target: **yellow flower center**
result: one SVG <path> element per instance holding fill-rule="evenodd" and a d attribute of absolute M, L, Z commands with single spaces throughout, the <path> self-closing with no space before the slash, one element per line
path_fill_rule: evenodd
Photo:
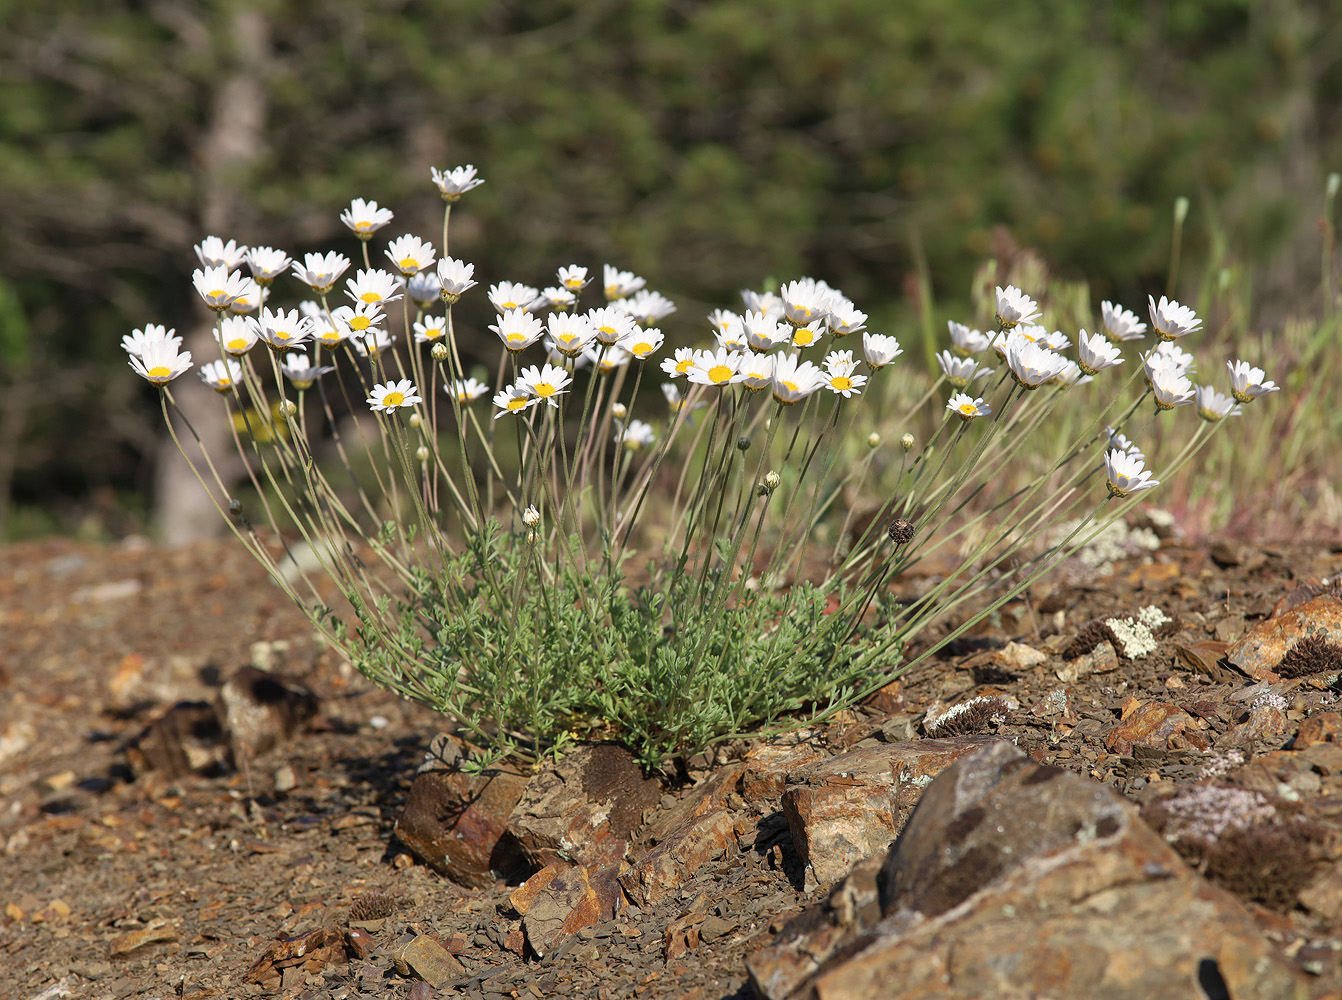
<path fill-rule="evenodd" d="M 167 367 L 161 365 L 148 369 L 148 374 L 150 378 L 167 378 L 171 376 L 171 370 Z"/>
<path fill-rule="evenodd" d="M 973 416 L 977 414 L 977 408 L 971 403 L 962 403 L 959 407 L 959 412 L 966 416 Z"/>
<path fill-rule="evenodd" d="M 507 411 L 515 411 L 524 408 L 528 402 L 525 397 L 513 397 L 508 400 L 506 404 Z"/>
<path fill-rule="evenodd" d="M 694 367 L 693 359 L 685 359 L 675 364 L 675 370 L 677 374 L 684 374 Z"/>
<path fill-rule="evenodd" d="M 226 348 L 232 352 L 244 352 L 249 348 L 250 344 L 246 339 L 240 338 L 236 338 L 226 343 Z"/>
<path fill-rule="evenodd" d="M 712 367 L 708 370 L 707 374 L 709 378 L 713 383 L 717 384 L 729 381 L 734 373 L 729 366 L 719 364 Z"/>
<path fill-rule="evenodd" d="M 289 332 L 276 330 L 278 331 L 273 331 L 272 336 L 277 340 L 287 341 L 293 336 Z"/>
<path fill-rule="evenodd" d="M 798 329 L 794 337 L 794 343 L 798 346 L 808 346 L 814 342 L 814 331 Z"/>
<path fill-rule="evenodd" d="M 357 332 L 361 332 L 370 328 L 372 324 L 370 319 L 365 316 L 356 316 L 351 319 L 349 325 L 351 330 Z"/>
<path fill-rule="evenodd" d="M 503 308 L 508 309 L 518 308 L 518 304 L 512 301 L 502 303 Z"/>
<path fill-rule="evenodd" d="M 221 300 L 227 298 L 227 294 L 224 290 L 216 289 L 208 293 L 207 298 L 213 300 Z"/>
<path fill-rule="evenodd" d="M 853 383 L 850 377 L 838 376 L 831 380 L 831 384 L 833 388 L 839 391 L 843 391 L 853 387 Z"/>
<path fill-rule="evenodd" d="M 365 293 L 361 296 L 361 301 L 368 304 L 371 304 L 383 301 L 382 297 L 379 293 L 370 291 Z"/>
<path fill-rule="evenodd" d="M 598 327 L 597 333 L 604 341 L 609 342 L 619 338 L 616 330 L 609 326 Z"/>
<path fill-rule="evenodd" d="M 631 349 L 631 353 L 640 358 L 644 358 L 654 350 L 653 344 L 642 342 L 634 345 Z"/>
<path fill-rule="evenodd" d="M 552 384 L 545 382 L 538 382 L 533 385 L 533 391 L 542 398 L 547 397 L 555 393 L 556 389 Z"/>
<path fill-rule="evenodd" d="M 785 380 L 782 384 L 785 388 L 791 392 L 799 392 L 799 387 L 793 382 Z"/>
<path fill-rule="evenodd" d="M 525 342 L 527 338 L 523 334 L 511 333 L 506 335 L 507 342 L 511 344 Z"/>
<path fill-rule="evenodd" d="M 387 407 L 394 407 L 403 404 L 405 400 L 405 395 L 400 392 L 393 391 L 384 395 L 383 400 L 383 405 Z"/>
<path fill-rule="evenodd" d="M 420 270 L 420 266 L 417 260 L 411 257 L 407 257 L 398 262 L 399 268 L 404 272 L 416 272 Z"/>

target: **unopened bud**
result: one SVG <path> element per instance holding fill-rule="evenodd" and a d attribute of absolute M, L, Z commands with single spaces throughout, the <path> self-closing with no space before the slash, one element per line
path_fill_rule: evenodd
<path fill-rule="evenodd" d="M 901 438 L 901 446 L 906 453 L 913 448 L 915 441 L 914 436 L 910 433 L 905 433 Z"/>
<path fill-rule="evenodd" d="M 422 418 L 418 412 L 412 412 L 408 419 L 409 426 L 413 428 L 419 428 L 423 422 Z"/>
<path fill-rule="evenodd" d="M 284 400 L 279 407 L 281 413 L 285 416 L 291 418 L 297 415 L 298 411 L 298 407 L 296 403 L 290 400 Z"/>
<path fill-rule="evenodd" d="M 422 463 L 426 463 L 430 457 L 430 451 L 427 446 L 421 445 L 416 450 L 416 459 Z"/>
<path fill-rule="evenodd" d="M 617 402 L 612 405 L 612 415 L 617 419 L 623 420 L 627 415 L 627 405 Z"/>
<path fill-rule="evenodd" d="M 1184 196 L 1180 196 L 1176 198 L 1174 206 L 1174 218 L 1176 225 L 1182 225 L 1188 214 L 1190 203 L 1188 198 Z"/>
<path fill-rule="evenodd" d="M 736 447 L 743 452 L 747 451 L 751 445 L 751 439 L 746 435 L 740 435 L 736 442 Z"/>
<path fill-rule="evenodd" d="M 875 449 L 881 444 L 881 438 L 880 434 L 876 432 L 871 432 L 868 437 L 867 442 L 870 449 Z"/>
<path fill-rule="evenodd" d="M 770 496 L 781 484 L 781 476 L 775 471 L 770 470 L 764 477 L 757 489 L 757 494 L 762 497 Z"/>
<path fill-rule="evenodd" d="M 432 359 L 441 363 L 447 360 L 449 356 L 449 350 L 447 345 L 443 343 L 437 343 L 432 346 L 430 351 Z"/>

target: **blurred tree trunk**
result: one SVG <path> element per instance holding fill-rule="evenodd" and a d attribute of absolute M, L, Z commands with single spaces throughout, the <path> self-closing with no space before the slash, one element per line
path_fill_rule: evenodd
<path fill-rule="evenodd" d="M 231 60 L 216 84 L 209 122 L 196 153 L 201 182 L 203 231 L 198 236 L 216 235 L 229 239 L 247 186 L 247 175 L 264 149 L 267 102 L 265 79 L 271 60 L 271 26 L 259 5 L 244 1 L 232 4 L 223 27 L 232 45 Z M 175 544 L 220 533 L 225 527 L 215 507 L 172 441 L 165 437 L 156 456 L 154 503 L 154 530 L 160 541 Z M 178 432 L 194 463 L 214 489 L 199 449 L 207 451 L 227 486 L 242 475 L 242 467 L 233 450 L 228 411 L 217 394 L 197 379 L 194 371 L 174 384 L 173 395 L 201 441 L 198 447 L 184 426 Z M 186 334 L 184 346 L 192 352 L 196 367 L 220 356 L 212 334 L 214 321 L 212 313 Z"/>

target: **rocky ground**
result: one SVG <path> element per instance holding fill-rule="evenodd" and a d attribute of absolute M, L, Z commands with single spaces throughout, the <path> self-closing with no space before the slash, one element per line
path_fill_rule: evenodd
<path fill-rule="evenodd" d="M 1035 995 L 1342 996 L 1342 717 L 1337 706 L 1342 636 L 1340 545 L 1183 544 L 1146 533 L 1067 568 L 912 675 L 829 727 L 684 762 L 674 781 L 640 776 L 614 748 L 595 747 L 540 775 L 461 776 L 439 717 L 375 690 L 314 640 L 306 623 L 238 546 L 224 542 L 168 551 L 133 542 L 103 548 L 53 540 L 0 550 L 0 996 L 17 998 L 178 996 L 728 998 L 761 995 L 898 996 L 896 981 L 918 996 Z"/>

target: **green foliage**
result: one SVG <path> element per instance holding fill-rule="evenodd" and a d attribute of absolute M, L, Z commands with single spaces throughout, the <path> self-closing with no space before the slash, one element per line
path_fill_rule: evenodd
<path fill-rule="evenodd" d="M 898 667 L 902 647 L 895 624 L 881 615 L 867 625 L 822 613 L 829 595 L 804 582 L 788 593 L 761 591 L 715 615 L 707 613 L 705 588 L 673 567 L 652 567 L 652 583 L 631 587 L 616 567 L 587 572 L 570 567 L 550 576 L 538 562 L 536 541 L 490 524 L 436 574 L 418 573 L 409 599 L 398 604 L 393 642 L 386 642 L 386 616 L 364 612 L 354 661 L 368 676 L 480 731 L 497 754 L 557 752 L 576 739 L 620 739 L 650 767 L 745 732 L 768 732 L 786 717 L 789 728 L 827 714 L 890 677 Z M 834 595 L 840 606 L 853 596 L 840 583 Z M 709 592 L 720 583 L 716 573 L 706 581 Z"/>

